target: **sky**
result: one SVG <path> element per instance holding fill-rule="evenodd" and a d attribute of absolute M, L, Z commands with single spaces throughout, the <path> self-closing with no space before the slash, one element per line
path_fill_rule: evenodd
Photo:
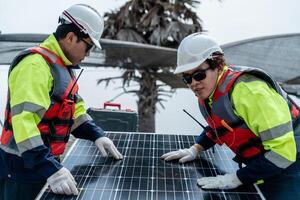
<path fill-rule="evenodd" d="M 258 36 L 286 33 L 292 33 L 299 32 L 300 28 L 300 14 L 299 10 L 300 4 L 300 0 L 222 0 L 222 2 L 215 0 L 202 0 L 202 3 L 195 10 L 203 22 L 205 28 L 209 34 L 222 44 L 225 43 Z M 57 20 L 60 13 L 66 8 L 75 3 L 83 3 L 88 4 L 96 8 L 100 14 L 119 8 L 126 0 L 87 0 L 83 1 L 73 0 L 28 0 L 24 1 L 16 0 L 0 0 L 0 30 L 4 33 L 22 32 L 33 33 L 50 33 L 54 31 L 57 24 Z"/>
<path fill-rule="evenodd" d="M 205 30 L 221 44 L 262 36 L 290 33 L 300 33 L 300 14 L 299 10 L 300 4 L 300 0 L 224 0 L 220 2 L 217 0 L 202 0 L 202 3 L 195 10 L 202 21 Z M 100 14 L 119 8 L 126 1 L 122 0 L 100 0 L 96 1 L 88 0 L 83 1 L 71 0 L 28 0 L 24 1 L 18 0 L 0 0 L 0 30 L 3 33 L 52 33 L 55 29 L 57 25 L 58 17 L 63 10 L 73 4 L 78 3 L 83 3 L 91 5 L 98 10 Z M 198 111 L 196 99 L 192 92 L 186 89 L 179 89 L 165 104 L 165 109 L 160 108 L 156 118 L 156 132 L 170 132 L 196 134 L 202 130 L 199 126 L 182 111 L 183 107 L 200 121 L 203 121 L 200 112 Z M 96 81 L 99 77 L 120 73 L 113 69 L 103 69 L 99 70 L 91 69 L 87 69 L 80 79 L 79 83 L 81 87 L 82 96 L 86 98 L 87 105 L 95 107 L 102 106 L 105 101 L 110 99 L 120 92 L 114 89 L 119 85 L 112 86 L 106 89 L 104 86 L 97 86 Z M 6 90 L 6 70 L 0 67 L 0 112 L 3 113 Z M 137 98 L 126 94 L 117 100 L 122 103 L 123 108 L 129 108 L 136 109 L 136 102 Z"/>

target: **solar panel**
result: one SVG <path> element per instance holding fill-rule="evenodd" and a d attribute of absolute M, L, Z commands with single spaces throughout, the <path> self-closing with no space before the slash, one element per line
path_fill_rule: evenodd
<path fill-rule="evenodd" d="M 213 176 L 230 172 L 234 172 L 238 166 L 230 159 L 234 156 L 229 149 L 217 146 L 214 154 L 212 149 L 202 153 L 200 158 L 192 162 L 185 164 L 180 164 L 176 161 L 172 162 L 166 162 L 160 159 L 161 155 L 167 152 L 181 148 L 187 148 L 194 144 L 194 136 L 188 135 L 177 135 L 134 133 L 108 133 L 108 137 L 112 139 L 117 147 L 124 156 L 123 160 L 116 161 L 111 157 L 101 157 L 98 151 L 93 143 L 85 140 L 77 140 L 71 151 L 62 164 L 70 170 L 78 184 L 79 196 L 69 196 L 53 194 L 49 189 L 44 189 L 40 194 L 40 199 L 103 199 L 108 200 L 141 199 L 151 200 L 166 199 L 217 200 L 225 199 L 238 200 L 242 199 L 254 200 L 263 198 L 262 194 L 253 186 L 243 186 L 237 189 L 228 191 L 224 190 L 204 190 L 197 186 L 196 180 L 203 176 Z"/>

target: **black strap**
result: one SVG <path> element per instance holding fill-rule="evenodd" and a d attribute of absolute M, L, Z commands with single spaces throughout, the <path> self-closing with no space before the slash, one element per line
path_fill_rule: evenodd
<path fill-rule="evenodd" d="M 3 128 L 7 131 L 8 130 L 12 131 L 12 125 L 8 123 L 8 120 L 5 120 L 4 123 Z"/>
<path fill-rule="evenodd" d="M 70 127 L 73 125 L 74 121 L 73 119 L 69 119 L 65 120 L 64 118 L 64 120 L 56 118 L 48 119 L 43 118 L 40 123 L 43 123 L 49 125 L 51 124 L 56 125 L 68 125 Z"/>
<path fill-rule="evenodd" d="M 260 138 L 258 137 L 254 137 L 256 138 L 251 138 L 247 141 L 249 142 L 247 142 L 237 148 L 237 150 L 236 154 L 240 155 L 244 154 L 242 153 L 252 147 L 256 147 L 260 149 L 262 148 L 262 143 Z"/>
<path fill-rule="evenodd" d="M 293 128 L 295 131 L 296 127 L 298 127 L 300 124 L 300 114 L 297 119 L 293 121 Z"/>
<path fill-rule="evenodd" d="M 265 151 L 262 145 L 261 139 L 258 137 L 254 137 L 256 138 L 250 138 L 246 143 L 242 145 L 237 148 L 236 155 L 233 159 L 234 161 L 238 163 L 240 169 L 242 167 L 242 163 L 245 163 L 250 159 L 256 155 L 253 156 L 248 158 L 243 157 L 243 153 L 247 150 L 253 147 L 256 147 L 262 151 L 260 152 L 264 152 Z"/>
<path fill-rule="evenodd" d="M 46 146 L 50 148 L 50 134 L 47 134 L 41 133 L 41 136 L 43 141 Z"/>
<path fill-rule="evenodd" d="M 67 143 L 69 139 L 70 135 L 70 133 L 68 133 L 65 135 L 60 135 L 56 134 L 55 124 L 56 125 L 68 125 L 69 129 L 71 127 L 74 121 L 72 120 L 60 120 L 56 118 L 54 119 L 42 119 L 42 121 L 40 122 L 47 124 L 49 128 L 50 134 L 45 133 L 41 133 L 42 138 L 46 146 L 50 147 L 50 143 L 53 142 L 62 142 Z"/>
<path fill-rule="evenodd" d="M 45 144 L 45 145 L 49 147 L 51 142 L 63 142 L 67 143 L 69 139 L 70 135 L 71 134 L 67 134 L 66 136 L 61 135 L 45 134 L 41 134 L 43 140 Z"/>

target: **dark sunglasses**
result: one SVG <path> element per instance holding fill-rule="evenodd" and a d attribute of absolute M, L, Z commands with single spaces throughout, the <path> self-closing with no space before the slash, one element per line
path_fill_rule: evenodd
<path fill-rule="evenodd" d="M 200 81 L 205 79 L 206 77 L 206 71 L 210 69 L 210 67 L 206 68 L 208 69 L 200 70 L 195 71 L 193 74 L 184 74 L 182 75 L 182 79 L 185 84 L 190 84 L 192 83 L 192 79 L 197 80 L 195 81 Z"/>
<path fill-rule="evenodd" d="M 94 44 L 91 44 L 84 39 L 83 38 L 79 38 L 79 40 L 83 41 L 86 45 L 86 53 L 94 49 L 95 45 L 94 47 Z"/>

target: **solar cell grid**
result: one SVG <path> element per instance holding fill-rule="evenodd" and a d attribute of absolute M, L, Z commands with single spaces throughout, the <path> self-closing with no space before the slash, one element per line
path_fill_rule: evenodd
<path fill-rule="evenodd" d="M 185 135 L 145 134 L 143 133 L 108 133 L 108 137 L 112 139 L 119 150 L 124 156 L 123 160 L 117 161 L 110 157 L 101 157 L 93 142 L 78 140 L 71 152 L 64 160 L 64 166 L 70 170 L 78 184 L 77 186 L 80 192 L 78 196 L 72 196 L 56 195 L 47 189 L 41 194 L 41 199 L 107 199 L 111 200 L 138 199 L 154 200 L 159 199 L 172 199 L 179 200 L 183 199 L 200 200 L 214 200 L 229 199 L 234 200 L 247 199 L 251 200 L 262 199 L 254 187 L 242 187 L 236 190 L 227 191 L 217 190 L 203 190 L 196 185 L 196 180 L 203 176 L 213 176 L 227 172 L 233 172 L 237 169 L 237 165 L 231 161 L 233 155 L 227 148 L 221 147 L 216 147 L 215 153 L 209 150 L 203 153 L 196 161 L 185 164 L 180 164 L 177 162 L 165 162 L 159 158 L 164 153 L 182 148 L 187 148 L 194 144 L 194 136 Z"/>

